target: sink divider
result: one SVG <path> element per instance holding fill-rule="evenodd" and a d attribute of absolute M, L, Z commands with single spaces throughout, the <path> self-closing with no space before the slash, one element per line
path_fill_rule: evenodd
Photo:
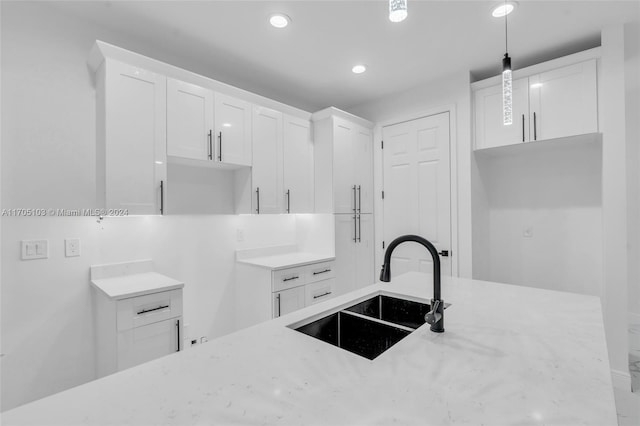
<path fill-rule="evenodd" d="M 390 322 L 384 320 L 369 316 L 350 311 L 346 310 L 340 310 L 339 313 L 346 314 L 366 320 L 378 323 L 380 324 L 394 327 L 410 333 L 417 329 L 409 327 L 399 324 Z M 338 321 L 340 321 L 340 317 L 338 317 Z M 341 337 L 338 337 L 339 342 Z M 337 334 L 340 336 L 340 333 Z"/>

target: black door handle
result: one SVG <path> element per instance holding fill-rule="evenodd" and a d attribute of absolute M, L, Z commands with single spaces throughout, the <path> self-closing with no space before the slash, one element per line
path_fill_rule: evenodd
<path fill-rule="evenodd" d="M 439 252 L 438 253 L 438 254 L 444 257 L 448 257 L 449 255 L 449 250 L 443 250 Z"/>

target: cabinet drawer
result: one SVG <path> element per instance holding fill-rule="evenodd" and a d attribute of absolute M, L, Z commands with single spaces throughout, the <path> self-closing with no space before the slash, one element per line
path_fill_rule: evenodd
<path fill-rule="evenodd" d="M 305 306 L 309 306 L 334 297 L 335 291 L 334 292 L 335 284 L 335 278 L 332 278 L 308 284 L 305 287 Z"/>
<path fill-rule="evenodd" d="M 291 268 L 279 270 L 273 272 L 273 287 L 272 291 L 275 292 L 303 285 L 306 283 L 306 271 L 305 267 L 298 267 L 296 268 Z"/>
<path fill-rule="evenodd" d="M 182 315 L 182 289 L 174 290 L 156 293 L 121 300 L 117 302 L 117 329 L 121 331 L 150 324 L 172 318 L 178 317 Z"/>
<path fill-rule="evenodd" d="M 310 283 L 323 280 L 329 279 L 335 277 L 335 265 L 333 261 L 330 261 L 306 266 L 306 283 Z"/>

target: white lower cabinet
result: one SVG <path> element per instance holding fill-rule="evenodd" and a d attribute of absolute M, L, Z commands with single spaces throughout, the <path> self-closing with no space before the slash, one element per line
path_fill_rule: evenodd
<path fill-rule="evenodd" d="M 302 266 L 273 270 L 269 268 L 248 263 L 237 263 L 236 299 L 236 325 L 238 329 L 247 327 L 294 311 L 331 298 L 335 295 L 335 261 L 322 261 Z"/>
<path fill-rule="evenodd" d="M 97 374 L 100 377 L 182 350 L 183 323 L 182 289 L 175 289 L 115 300 L 96 290 Z"/>

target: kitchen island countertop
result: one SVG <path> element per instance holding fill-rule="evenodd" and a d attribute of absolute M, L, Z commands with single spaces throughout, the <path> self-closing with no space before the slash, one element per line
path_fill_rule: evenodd
<path fill-rule="evenodd" d="M 453 305 L 445 311 L 445 333 L 435 334 L 424 325 L 372 361 L 297 332 L 288 326 L 381 291 L 421 299 L 431 298 L 431 278 L 428 274 L 410 273 L 393 278 L 390 283 L 376 284 L 211 341 L 203 345 L 126 370 L 2 413 L 3 425 L 191 425 L 232 424 L 333 425 L 397 424 L 472 425 L 617 425 L 617 421 L 599 298 L 467 279 L 443 277 L 442 299 Z"/>

